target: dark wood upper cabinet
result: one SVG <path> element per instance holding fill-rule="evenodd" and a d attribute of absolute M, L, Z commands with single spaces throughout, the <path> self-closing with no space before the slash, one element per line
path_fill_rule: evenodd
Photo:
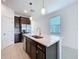
<path fill-rule="evenodd" d="M 15 16 L 14 19 L 14 25 L 15 33 L 14 37 L 15 35 L 15 40 L 14 41 L 15 43 L 20 42 L 19 38 L 20 30 L 20 18 Z"/>
<path fill-rule="evenodd" d="M 19 31 L 19 28 L 20 24 L 19 26 L 20 20 L 19 21 L 20 18 L 15 16 L 14 19 L 14 24 L 16 29 L 17 27 Z"/>
<path fill-rule="evenodd" d="M 26 24 L 31 24 L 31 23 L 30 19 L 25 17 L 20 17 L 16 16 L 15 15 L 14 20 L 15 28 L 14 26 L 15 32 L 15 43 L 22 42 L 22 32 L 23 32 L 22 28 L 22 24 L 28 25 Z M 26 28 L 26 30 L 27 30 L 27 29 Z"/>
<path fill-rule="evenodd" d="M 31 22 L 29 18 L 21 17 L 21 24 L 31 24 Z"/>

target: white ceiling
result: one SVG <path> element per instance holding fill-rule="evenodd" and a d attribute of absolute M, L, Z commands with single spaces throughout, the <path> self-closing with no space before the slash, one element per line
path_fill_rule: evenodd
<path fill-rule="evenodd" d="M 43 0 L 5 0 L 5 2 L 2 2 L 14 10 L 17 14 L 26 16 L 35 15 L 40 15 L 41 13 L 41 9 L 43 5 Z M 75 2 L 77 2 L 77 0 L 44 0 L 45 2 L 45 6 L 47 14 L 48 13 L 54 12 L 61 9 L 62 8 L 71 4 Z M 29 2 L 32 2 L 32 6 L 29 6 Z M 28 13 L 24 13 L 24 10 L 28 10 L 28 11 Z M 29 10 L 32 9 L 34 10 L 34 12 L 30 12 Z"/>

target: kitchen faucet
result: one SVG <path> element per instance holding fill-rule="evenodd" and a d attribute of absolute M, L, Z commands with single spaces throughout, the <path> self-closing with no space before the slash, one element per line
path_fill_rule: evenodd
<path fill-rule="evenodd" d="M 39 36 L 41 36 L 41 28 L 39 27 L 38 26 L 37 31 Z"/>

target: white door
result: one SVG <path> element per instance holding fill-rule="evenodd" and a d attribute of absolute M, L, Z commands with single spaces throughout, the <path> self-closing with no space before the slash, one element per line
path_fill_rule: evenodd
<path fill-rule="evenodd" d="M 12 18 L 5 16 L 2 15 L 1 18 L 1 47 L 4 48 L 5 48 L 13 44 L 14 44 L 14 20 Z"/>

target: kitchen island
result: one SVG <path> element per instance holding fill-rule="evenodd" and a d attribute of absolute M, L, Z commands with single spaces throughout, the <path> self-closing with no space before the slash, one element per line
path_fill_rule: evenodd
<path fill-rule="evenodd" d="M 24 41 L 23 39 L 24 45 L 24 49 L 28 54 L 31 58 L 32 59 L 60 59 L 61 57 L 61 51 L 60 47 L 61 47 L 60 41 L 60 37 L 55 35 L 42 35 L 40 36 L 32 34 L 23 34 L 23 37 Z"/>

